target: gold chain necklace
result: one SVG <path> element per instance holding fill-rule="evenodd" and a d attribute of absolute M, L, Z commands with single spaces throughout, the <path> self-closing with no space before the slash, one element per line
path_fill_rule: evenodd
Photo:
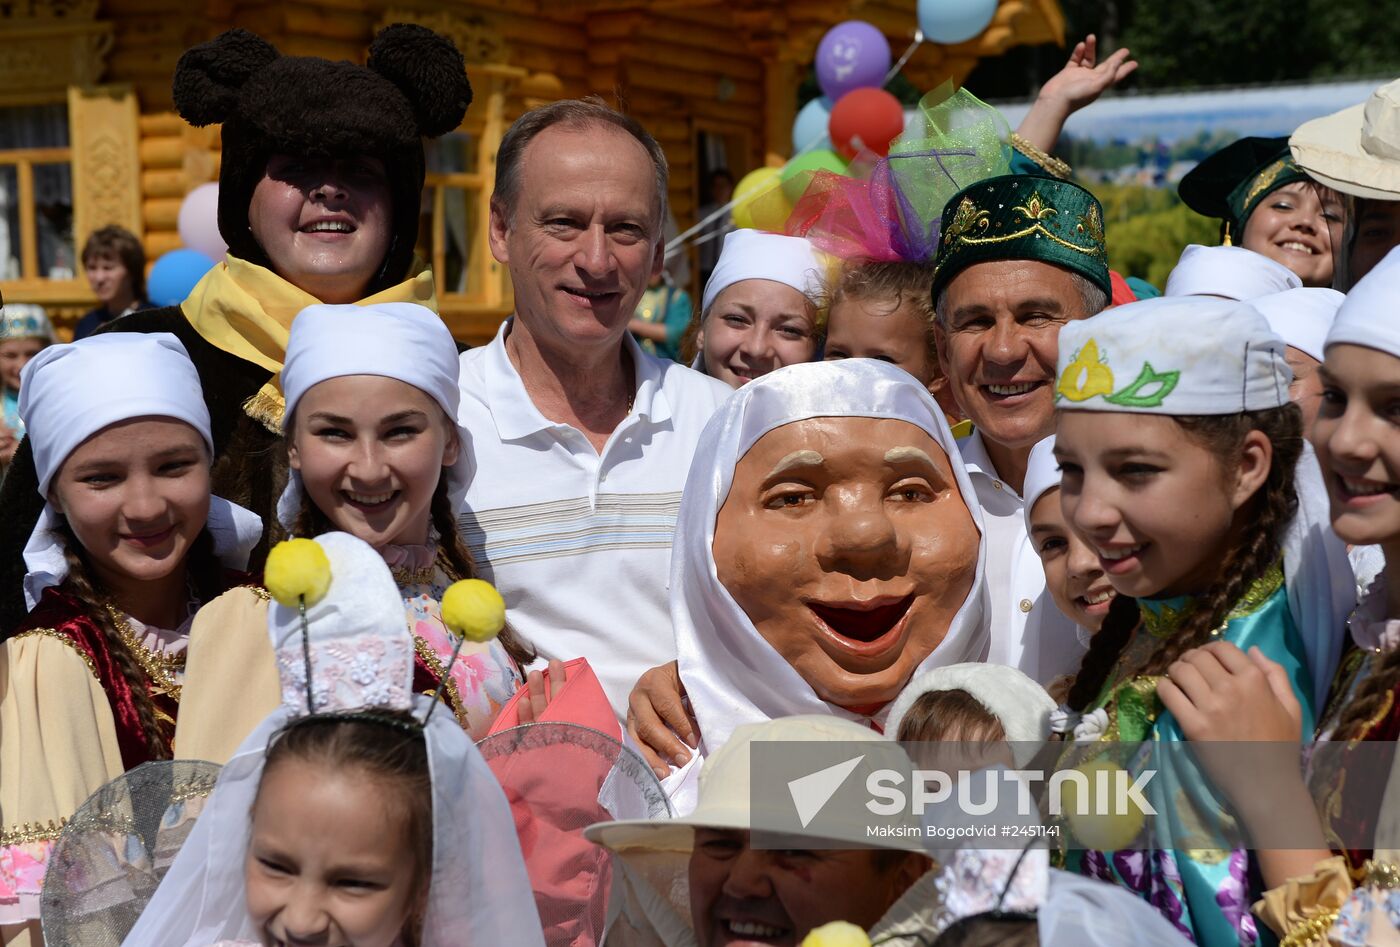
<path fill-rule="evenodd" d="M 175 655 L 164 655 L 147 648 L 137 639 L 126 616 L 109 604 L 104 606 L 121 642 L 134 657 L 149 679 L 178 702 L 181 695 L 181 686 L 174 677 L 174 673 L 184 669 L 186 655 L 182 653 Z"/>

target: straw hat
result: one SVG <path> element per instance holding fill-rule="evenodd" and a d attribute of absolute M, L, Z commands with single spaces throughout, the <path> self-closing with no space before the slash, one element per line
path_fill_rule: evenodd
<path fill-rule="evenodd" d="M 910 775 L 913 765 L 899 744 L 886 740 L 858 723 L 827 715 L 800 715 L 737 727 L 722 747 L 705 761 L 699 778 L 698 805 L 690 817 L 679 819 L 626 820 L 598 823 L 585 830 L 587 839 L 620 853 L 638 849 L 659 852 L 690 853 L 696 828 L 744 830 L 771 825 L 789 818 L 788 813 L 767 813 L 753 809 L 751 756 L 766 742 L 858 742 L 873 768 L 893 769 Z M 813 848 L 856 847 L 848 843 L 858 839 L 861 846 L 921 852 L 925 850 L 913 816 L 906 817 L 911 830 L 903 836 L 866 838 L 866 819 L 852 811 L 849 825 L 838 825 L 824 818 L 822 835 L 812 831 Z M 762 793 L 758 797 L 780 798 L 782 793 Z"/>
<path fill-rule="evenodd" d="M 1291 136 L 1289 143 L 1296 162 L 1316 180 L 1339 191 L 1356 197 L 1400 201 L 1400 79 L 1378 88 L 1366 102 L 1303 124 Z"/>

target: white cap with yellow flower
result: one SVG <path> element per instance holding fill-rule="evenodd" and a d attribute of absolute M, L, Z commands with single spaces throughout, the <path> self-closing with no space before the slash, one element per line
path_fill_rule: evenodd
<path fill-rule="evenodd" d="M 1285 360 L 1285 342 L 1271 331 L 1265 318 L 1247 303 L 1206 297 L 1179 297 L 1144 300 L 1108 310 L 1086 320 L 1070 322 L 1060 332 L 1056 394 L 1057 409 L 1180 415 L 1225 415 L 1280 407 L 1288 403 L 1292 372 Z"/>

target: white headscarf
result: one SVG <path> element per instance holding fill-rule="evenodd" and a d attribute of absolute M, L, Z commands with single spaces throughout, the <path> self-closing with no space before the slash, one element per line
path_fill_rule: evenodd
<path fill-rule="evenodd" d="M 449 330 L 434 311 L 414 303 L 382 303 L 368 306 L 316 304 L 301 311 L 293 321 L 280 380 L 285 396 L 284 431 L 302 397 L 316 384 L 339 377 L 365 375 L 393 378 L 420 389 L 440 405 L 450 422 L 456 426 L 460 401 L 459 356 Z M 449 498 L 456 510 L 472 476 L 468 431 L 457 425 L 461 446 L 457 462 L 447 470 Z M 298 471 L 292 470 L 277 506 L 278 522 L 289 530 L 298 516 L 303 485 Z"/>
<path fill-rule="evenodd" d="M 200 434 L 212 458 L 214 452 L 208 412 L 198 374 L 182 343 L 170 333 L 108 333 L 42 349 L 22 370 L 19 410 L 32 448 L 39 493 L 47 500 L 52 481 L 68 457 L 85 441 L 113 424 L 143 417 L 169 418 L 187 423 Z M 57 530 L 62 515 L 47 502 L 23 551 L 27 570 L 24 585 L 27 607 L 33 610 L 45 588 L 62 584 L 68 573 L 63 541 Z M 212 497 L 207 525 L 216 554 L 228 568 L 243 569 L 263 530 L 260 517 L 219 497 Z"/>
<path fill-rule="evenodd" d="M 737 391 L 718 410 L 702 433 L 682 497 L 671 560 L 670 600 L 681 674 L 708 753 L 723 745 L 737 726 L 799 714 L 830 714 L 860 721 L 861 716 L 823 701 L 812 688 L 762 636 L 718 579 L 713 551 L 717 514 L 730 490 L 736 464 L 763 435 L 787 423 L 821 417 L 894 418 L 912 423 L 932 436 L 948 456 L 958 490 L 980 534 L 976 572 L 971 591 L 950 624 L 946 637 L 916 670 L 983 659 L 988 643 L 984 578 L 985 538 L 976 496 L 942 412 L 924 387 L 899 368 L 876 360 L 850 359 L 788 366 L 753 381 Z"/>
<path fill-rule="evenodd" d="M 1213 246 L 1189 245 L 1184 250 L 1176 266 L 1169 275 L 1163 295 L 1167 297 L 1203 295 L 1221 296 L 1229 299 L 1244 300 L 1302 287 L 1301 278 L 1285 266 L 1257 252 L 1236 246 Z"/>
<path fill-rule="evenodd" d="M 432 869 L 421 947 L 455 947 L 462 944 L 514 944 L 542 947 L 543 940 L 509 805 L 486 761 L 449 712 L 430 716 L 424 732 L 432 784 L 433 817 Z M 285 726 L 308 712 L 299 611 L 276 604 L 269 610 L 268 623 L 282 681 L 283 704 L 258 726 L 224 767 L 201 816 L 124 945 L 174 947 L 205 947 L 226 940 L 259 942 L 260 934 L 247 916 L 244 861 L 251 834 L 251 813 L 263 773 L 269 741 Z M 410 710 L 420 722 L 436 702 L 433 697 L 412 694 L 413 648 L 398 589 L 382 557 L 365 543 L 345 533 L 329 533 L 317 538 L 330 563 L 331 583 L 325 596 L 306 610 L 316 712 L 344 713 L 364 709 Z"/>
<path fill-rule="evenodd" d="M 820 292 L 823 268 L 817 253 L 809 241 L 804 238 L 788 236 L 749 229 L 741 229 L 726 234 L 720 256 L 703 291 L 700 313 L 705 314 L 721 291 L 738 282 L 753 279 L 765 279 L 788 285 L 812 299 Z"/>
<path fill-rule="evenodd" d="M 1345 295 L 1330 288 L 1301 287 L 1249 300 L 1250 304 L 1265 317 L 1274 333 L 1283 338 L 1286 344 L 1320 361 L 1324 358 L 1325 340 Z"/>

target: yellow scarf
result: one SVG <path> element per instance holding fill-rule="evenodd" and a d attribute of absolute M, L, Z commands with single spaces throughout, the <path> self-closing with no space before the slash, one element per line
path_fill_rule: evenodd
<path fill-rule="evenodd" d="M 244 412 L 276 433 L 280 433 L 285 402 L 279 385 L 291 323 L 300 310 L 322 302 L 265 268 L 230 256 L 203 276 L 180 308 L 199 335 L 220 350 L 273 372 L 273 378 L 244 404 Z M 365 305 L 387 302 L 413 302 L 438 311 L 432 272 L 426 265 L 415 259 L 412 277 L 354 304 Z"/>

